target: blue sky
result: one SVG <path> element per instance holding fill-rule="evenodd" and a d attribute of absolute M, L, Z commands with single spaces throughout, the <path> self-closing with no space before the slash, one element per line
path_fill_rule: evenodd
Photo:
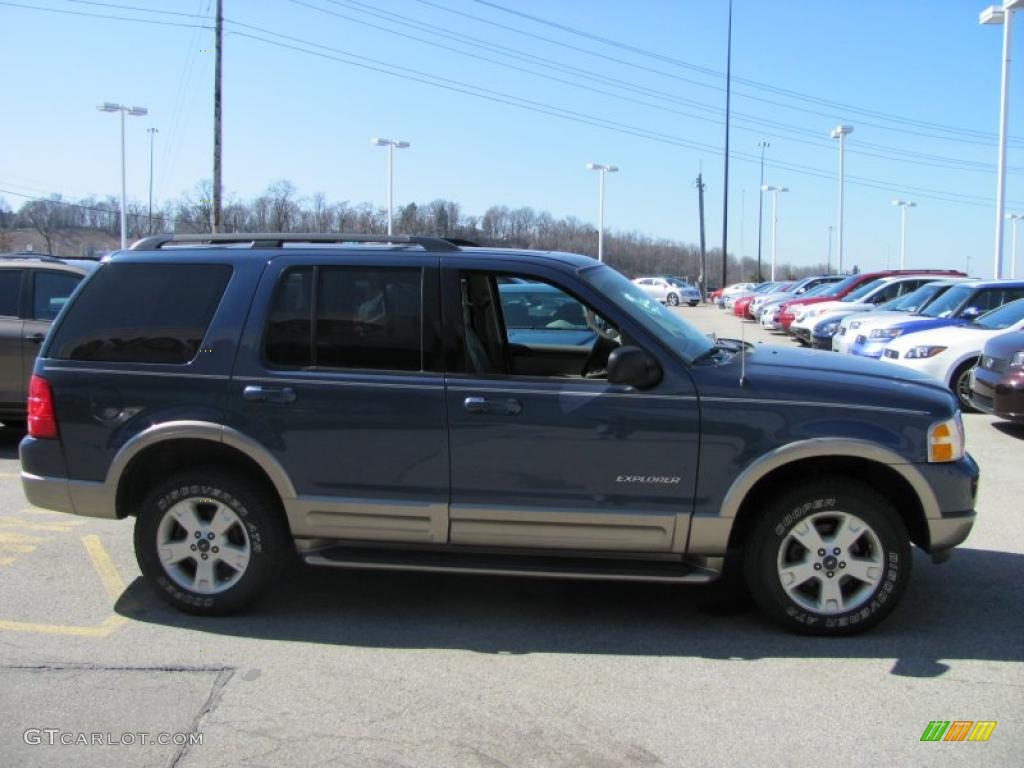
<path fill-rule="evenodd" d="M 617 164 L 622 170 L 607 180 L 607 228 L 696 243 L 698 235 L 694 178 L 704 169 L 709 245 L 721 244 L 726 2 L 711 0 L 609 2 L 570 0 L 225 0 L 224 175 L 225 193 L 248 199 L 281 177 L 295 182 L 301 196 L 323 191 L 330 200 L 385 202 L 385 152 L 368 143 L 373 135 L 408 140 L 413 146 L 396 154 L 396 203 L 448 198 L 479 215 L 491 204 L 522 205 L 596 221 L 597 178 L 583 167 L 589 161 Z M 979 4 L 950 0 L 826 2 L 735 0 L 729 251 L 757 254 L 758 140 L 768 140 L 765 182 L 790 187 L 779 202 L 779 258 L 805 264 L 825 259 L 828 226 L 835 223 L 838 150 L 828 131 L 840 121 L 856 127 L 847 144 L 846 262 L 865 269 L 895 266 L 899 256 L 899 215 L 892 198 L 915 200 L 908 222 L 908 266 L 962 268 L 990 277 L 992 264 L 1001 28 L 978 25 Z M 26 8 L 0 3 L 0 46 L 6 55 L 5 118 L 0 121 L 0 188 L 24 194 L 102 195 L 119 193 L 118 118 L 95 111 L 96 102 L 113 101 L 149 107 L 149 117 L 128 119 L 129 198 L 145 200 L 148 182 L 148 127 L 156 127 L 155 184 L 157 199 L 177 196 L 211 174 L 213 33 L 191 25 L 212 23 L 213 0 L 108 0 L 10 0 Z M 1024 210 L 1024 16 L 1017 13 L 1011 86 L 1008 210 Z M 164 25 L 46 12 L 35 8 L 163 21 Z M 769 250 L 770 208 L 766 197 L 764 254 Z M 1018 274 L 1024 275 L 1024 241 L 1018 249 Z M 13 208 L 23 199 L 0 192 Z"/>

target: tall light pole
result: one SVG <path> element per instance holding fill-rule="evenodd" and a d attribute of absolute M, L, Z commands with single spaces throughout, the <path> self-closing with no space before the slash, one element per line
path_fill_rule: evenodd
<path fill-rule="evenodd" d="M 586 165 L 587 169 L 599 172 L 599 196 L 598 219 L 598 260 L 603 262 L 603 243 L 604 221 L 604 199 L 605 177 L 606 173 L 613 173 L 619 170 L 617 166 L 592 163 Z"/>
<path fill-rule="evenodd" d="M 844 150 L 845 136 L 854 131 L 852 126 L 840 124 L 830 131 L 831 138 L 839 140 L 839 179 L 838 202 L 837 243 L 838 274 L 843 272 L 844 241 L 844 228 L 843 224 L 844 208 Z"/>
<path fill-rule="evenodd" d="M 393 150 L 397 148 L 402 149 L 410 147 L 409 142 L 404 141 L 400 141 L 384 138 L 373 138 L 370 143 L 375 146 L 386 146 L 388 150 L 388 170 L 387 193 L 388 197 L 387 220 L 387 233 L 389 236 L 393 234 Z"/>
<path fill-rule="evenodd" d="M 757 146 L 761 149 L 760 172 L 760 187 L 762 191 L 759 194 L 758 244 L 757 255 L 757 273 L 759 282 L 763 282 L 761 265 L 762 253 L 762 233 L 763 211 L 764 164 L 765 150 L 771 146 L 768 141 L 760 141 Z"/>
<path fill-rule="evenodd" d="M 831 264 L 832 242 L 833 225 L 829 225 L 827 228 L 828 232 L 827 254 L 826 269 L 826 274 L 831 274 Z"/>
<path fill-rule="evenodd" d="M 777 213 L 778 194 L 781 192 L 787 192 L 789 188 L 769 185 L 762 185 L 761 192 L 772 192 L 772 233 L 771 256 L 771 265 L 770 280 L 774 282 L 776 278 Z"/>
<path fill-rule="evenodd" d="M 155 127 L 151 127 L 146 130 L 150 135 L 150 162 L 149 185 L 149 202 L 148 225 L 148 233 L 152 235 L 153 229 L 152 221 L 153 217 L 152 211 L 153 207 L 153 154 L 155 134 L 160 131 Z"/>
<path fill-rule="evenodd" d="M 1011 213 L 1006 215 L 1006 219 L 1010 220 L 1012 229 L 1011 250 L 1011 265 L 1009 277 L 1016 278 L 1016 265 L 1017 243 L 1017 226 L 1018 222 L 1024 220 L 1024 214 L 1016 213 Z"/>
<path fill-rule="evenodd" d="M 121 118 L 121 179 L 122 185 L 120 227 L 121 231 L 120 246 L 123 251 L 127 246 L 126 239 L 126 172 L 125 149 L 125 122 L 124 118 L 126 113 L 133 116 L 145 116 L 148 112 L 147 108 L 135 106 L 130 107 L 114 103 L 107 102 L 97 105 L 97 110 L 105 112 L 120 112 Z"/>
<path fill-rule="evenodd" d="M 907 208 L 916 207 L 916 203 L 911 201 L 903 200 L 891 200 L 892 205 L 900 207 L 901 211 L 901 227 L 900 250 L 900 270 L 906 269 L 906 224 Z"/>
<path fill-rule="evenodd" d="M 1001 277 L 1003 240 L 1004 234 L 1007 116 L 1010 64 L 1011 24 L 1014 10 L 1024 7 L 1024 0 L 1006 0 L 1001 7 L 997 5 L 989 6 L 979 14 L 979 23 L 985 25 L 994 25 L 1003 24 L 1003 51 L 1001 77 L 998 156 L 997 165 L 996 224 L 993 277 L 997 279 Z"/>

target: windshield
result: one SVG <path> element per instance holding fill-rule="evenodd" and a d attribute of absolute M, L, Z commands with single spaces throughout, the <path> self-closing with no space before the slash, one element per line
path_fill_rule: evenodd
<path fill-rule="evenodd" d="M 688 282 L 680 278 L 674 277 L 665 278 L 666 282 L 674 286 L 682 288 L 687 288 L 692 287 Z"/>
<path fill-rule="evenodd" d="M 822 283 L 804 292 L 799 298 L 808 298 L 827 295 L 835 286 L 835 283 Z"/>
<path fill-rule="evenodd" d="M 948 316 L 964 302 L 974 291 L 974 286 L 967 284 L 954 286 L 922 309 L 917 313 L 923 316 L 935 318 Z"/>
<path fill-rule="evenodd" d="M 884 284 L 885 280 L 881 278 L 869 282 L 856 289 L 841 299 L 841 301 L 850 303 L 859 301 L 863 297 L 872 292 L 877 288 Z"/>
<path fill-rule="evenodd" d="M 864 278 L 859 274 L 855 274 L 835 283 L 827 284 L 828 288 L 823 292 L 815 295 L 822 296 L 826 296 L 831 297 L 840 295 L 851 286 L 856 284 Z"/>
<path fill-rule="evenodd" d="M 924 306 L 935 297 L 944 291 L 950 286 L 945 286 L 939 283 L 930 283 L 922 286 L 910 293 L 892 300 L 883 306 L 887 308 L 902 311 L 913 312 Z"/>
<path fill-rule="evenodd" d="M 604 265 L 584 268 L 579 275 L 597 290 L 606 296 L 632 319 L 651 331 L 689 362 L 713 347 L 713 343 L 696 328 L 677 314 L 668 309 L 618 272 Z"/>
<path fill-rule="evenodd" d="M 1004 305 L 976 318 L 970 325 L 990 330 L 1002 330 L 1014 325 L 1024 319 L 1024 298 Z"/>

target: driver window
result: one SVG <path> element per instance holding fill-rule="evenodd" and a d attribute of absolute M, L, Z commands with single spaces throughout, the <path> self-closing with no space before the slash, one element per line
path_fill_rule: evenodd
<path fill-rule="evenodd" d="M 522 276 L 464 273 L 461 277 L 465 339 L 466 370 L 471 373 L 553 377 L 605 378 L 608 354 L 622 343 L 618 330 L 573 296 L 553 284 Z"/>

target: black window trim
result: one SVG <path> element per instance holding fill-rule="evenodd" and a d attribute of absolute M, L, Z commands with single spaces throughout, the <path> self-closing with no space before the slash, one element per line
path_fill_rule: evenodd
<path fill-rule="evenodd" d="M 32 269 L 31 278 L 27 286 L 23 285 L 23 289 L 27 295 L 24 304 L 24 320 L 38 322 L 53 322 L 56 318 L 35 318 L 35 298 L 36 282 L 39 275 L 44 274 L 49 274 L 67 276 L 77 279 L 75 286 L 70 297 L 87 275 L 74 271 L 45 268 Z"/>
<path fill-rule="evenodd" d="M 0 314 L 0 317 L 7 319 L 24 319 L 25 315 L 25 299 L 26 291 L 25 286 L 29 269 L 20 267 L 16 269 L 3 269 L 4 273 L 11 272 L 15 272 L 19 274 L 20 278 L 18 282 L 18 293 L 15 298 L 15 315 Z"/>

